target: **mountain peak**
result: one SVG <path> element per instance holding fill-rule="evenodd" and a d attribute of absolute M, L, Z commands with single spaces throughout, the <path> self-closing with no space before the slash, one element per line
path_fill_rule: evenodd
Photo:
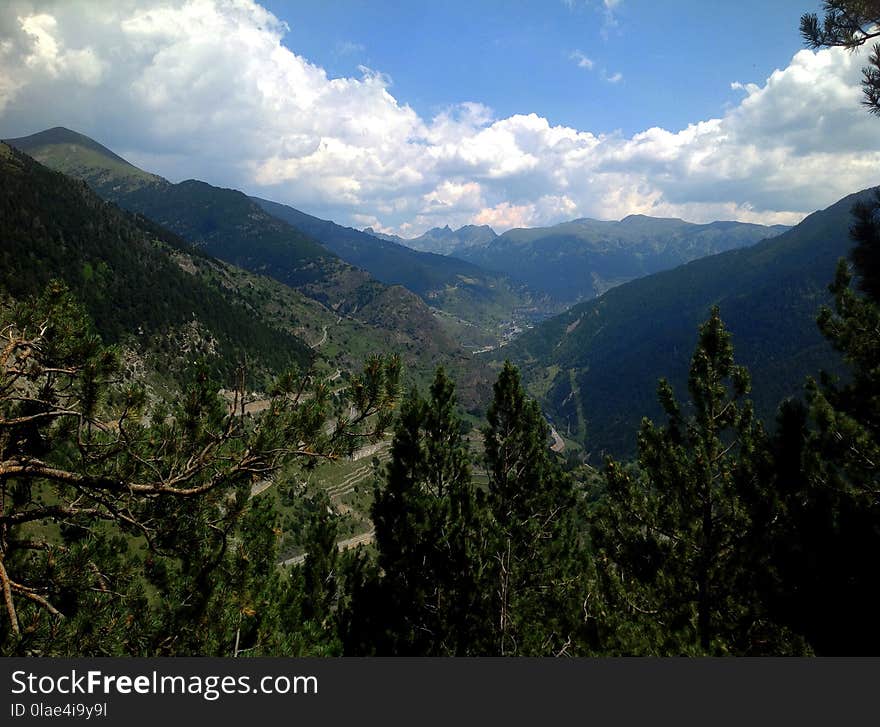
<path fill-rule="evenodd" d="M 46 165 L 71 176 L 82 177 L 100 194 L 103 187 L 111 188 L 124 187 L 129 189 L 165 180 L 140 169 L 98 142 L 85 135 L 67 128 L 58 126 L 28 136 L 8 139 L 7 143 Z"/>
<path fill-rule="evenodd" d="M 491 226 L 487 225 L 477 225 L 469 224 L 458 228 L 455 232 L 456 235 L 472 235 L 479 234 L 484 236 L 497 237 L 497 234 Z"/>
<path fill-rule="evenodd" d="M 88 136 L 64 127 L 58 126 L 27 136 L 8 140 L 9 144 L 26 152 L 44 147 L 66 144 L 83 147 L 115 161 L 137 169 L 129 162 Z"/>
<path fill-rule="evenodd" d="M 631 214 L 620 220 L 621 223 L 628 224 L 649 222 L 656 223 L 681 223 L 685 221 L 679 218 L 655 217 L 642 214 Z"/>

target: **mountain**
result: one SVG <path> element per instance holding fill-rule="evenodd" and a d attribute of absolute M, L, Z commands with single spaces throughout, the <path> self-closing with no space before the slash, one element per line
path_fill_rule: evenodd
<path fill-rule="evenodd" d="M 560 432 L 584 440 L 591 453 L 633 454 L 639 418 L 661 416 L 656 399 L 657 379 L 667 377 L 680 397 L 686 394 L 689 361 L 695 345 L 697 328 L 715 303 L 732 334 L 737 361 L 752 370 L 754 400 L 759 414 L 770 420 L 780 399 L 800 392 L 806 376 L 839 366 L 838 358 L 818 331 L 815 320 L 819 307 L 830 299 L 826 288 L 833 278 L 837 260 L 849 252 L 850 208 L 869 192 L 861 192 L 813 214 L 785 233 L 752 246 L 711 256 L 615 287 L 596 299 L 582 303 L 532 329 L 503 350 L 503 354 L 523 366 L 533 391 L 538 393 Z"/>
<path fill-rule="evenodd" d="M 103 198 L 144 217 L 182 237 L 201 251 L 250 272 L 270 277 L 301 292 L 335 312 L 339 317 L 348 317 L 374 329 L 383 329 L 383 338 L 394 341 L 414 360 L 421 351 L 423 361 L 443 361 L 460 367 L 467 355 L 440 325 L 420 297 L 400 286 L 387 286 L 339 258 L 307 234 L 274 217 L 238 190 L 220 188 L 193 179 L 176 184 L 138 169 L 99 144 L 71 130 L 59 128 L 7 142 L 51 168 L 85 180 Z M 468 380 L 480 379 L 473 364 L 469 364 Z M 406 318 L 397 313 L 406 310 Z"/>
<path fill-rule="evenodd" d="M 101 200 L 86 184 L 50 170 L 10 146 L 0 143 L 0 227 L 3 243 L 0 253 L 0 290 L 17 299 L 39 294 L 51 279 L 60 279 L 84 303 L 104 341 L 132 346 L 156 360 L 166 363 L 183 361 L 182 351 L 210 356 L 221 374 L 227 374 L 246 356 L 258 372 L 277 373 L 292 363 L 303 365 L 311 358 L 308 346 L 296 336 L 248 312 L 233 296 L 225 295 L 187 270 L 206 258 L 180 238 L 143 219 L 131 215 Z"/>
<path fill-rule="evenodd" d="M 417 294 L 429 305 L 443 314 L 440 319 L 468 349 L 498 344 L 508 324 L 542 318 L 550 311 L 545 296 L 533 296 L 522 284 L 514 283 L 504 275 L 487 271 L 472 263 L 443 255 L 417 251 L 403 245 L 308 215 L 289 206 L 257 198 L 252 198 L 268 213 L 305 233 L 347 262 L 368 272 L 378 280 L 390 285 L 401 285 Z"/>
<path fill-rule="evenodd" d="M 429 230 L 419 237 L 408 239 L 376 232 L 367 227 L 364 232 L 388 241 L 396 242 L 416 250 L 449 255 L 462 248 L 487 245 L 498 236 L 493 229 L 486 225 L 479 226 L 468 225 L 453 231 L 448 225 L 442 228 L 436 227 Z"/>
<path fill-rule="evenodd" d="M 352 268 L 306 235 L 269 215 L 240 191 L 219 188 L 197 180 L 189 180 L 176 184 L 138 169 L 96 142 L 76 132 L 59 127 L 27 137 L 7 140 L 9 144 L 28 154 L 44 165 L 70 176 L 84 180 L 102 197 L 128 210 L 141 214 L 184 238 L 211 255 L 248 270 L 268 275 L 317 297 L 334 306 L 355 307 L 358 288 L 371 283 L 368 275 Z"/>
<path fill-rule="evenodd" d="M 359 312 L 375 298 L 387 297 L 385 287 L 398 284 L 420 296 L 426 304 L 440 312 L 438 319 L 443 325 L 436 341 L 455 349 L 454 338 L 472 350 L 497 344 L 514 323 L 534 319 L 559 310 L 542 306 L 544 296 L 533 297 L 523 286 L 498 273 L 488 273 L 472 263 L 437 255 L 427 254 L 307 215 L 289 206 L 249 197 L 236 190 L 219 188 L 195 179 L 175 184 L 141 170 L 98 143 L 78 133 L 59 127 L 8 142 L 54 169 L 86 181 L 102 197 L 145 216 L 190 241 L 211 255 L 241 268 L 269 276 L 298 289 L 335 310 L 362 318 Z M 428 325 L 427 333 L 438 330 L 436 321 Z M 422 311 L 415 317 L 427 323 Z M 398 290 L 397 298 L 408 294 Z"/>
<path fill-rule="evenodd" d="M 165 182 L 162 178 L 141 170 L 99 143 L 81 134 L 62 127 L 56 127 L 25 137 L 6 141 L 12 146 L 41 161 L 51 158 L 52 162 L 48 166 L 69 176 L 84 180 L 103 197 L 133 190 L 145 185 Z"/>
<path fill-rule="evenodd" d="M 413 295 L 399 286 L 388 287 L 358 312 L 358 318 L 339 314 L 321 303 L 269 277 L 252 273 L 207 256 L 200 256 L 184 262 L 187 270 L 262 320 L 307 342 L 317 356 L 319 366 L 332 376 L 347 377 L 348 372 L 359 370 L 370 354 L 399 354 L 405 365 L 405 386 L 418 385 L 424 388 L 432 379 L 437 366 L 442 364 L 457 383 L 461 401 L 469 408 L 478 407 L 488 395 L 489 385 L 481 362 L 455 349 L 449 350 L 448 341 L 430 336 L 437 326 L 429 310 Z"/>
<path fill-rule="evenodd" d="M 487 269 L 506 273 L 512 278 L 567 305 L 595 297 L 616 285 L 708 255 L 753 244 L 759 240 L 779 234 L 788 228 L 781 226 L 765 226 L 733 222 L 714 222 L 710 224 L 695 224 L 676 219 L 653 218 L 641 215 L 632 215 L 619 221 L 602 221 L 584 218 L 544 228 L 512 229 L 484 245 L 456 249 L 455 255 Z"/>
<path fill-rule="evenodd" d="M 148 218 L 179 235 L 211 255 L 248 270 L 273 277 L 341 310 L 355 309 L 384 288 L 367 274 L 348 265 L 308 236 L 271 216 L 240 191 L 219 188 L 197 180 L 189 180 L 176 184 L 133 167 L 109 150 L 85 136 L 60 127 L 26 137 L 6 141 L 48 167 L 85 181 L 103 198 Z"/>

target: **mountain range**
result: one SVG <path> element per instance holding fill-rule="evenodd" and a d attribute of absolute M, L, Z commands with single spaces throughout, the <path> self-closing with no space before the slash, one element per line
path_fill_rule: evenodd
<path fill-rule="evenodd" d="M 619 221 L 606 221 L 582 218 L 547 227 L 515 228 L 498 235 L 488 226 L 465 226 L 453 231 L 449 226 L 431 229 L 419 237 L 408 239 L 377 232 L 369 228 L 364 231 L 376 237 L 415 249 L 446 254 L 507 276 L 559 305 L 568 306 L 601 294 L 615 285 L 716 253 L 750 245 L 783 232 L 789 228 L 781 225 L 768 226 L 728 221 L 714 222 L 700 225 L 673 218 L 659 218 L 642 215 L 631 215 Z"/>
<path fill-rule="evenodd" d="M 8 142 L 52 168 L 85 181 L 103 198 L 150 218 L 203 248 L 206 252 L 242 268 L 270 276 L 301 291 L 340 312 L 353 314 L 381 291 L 374 283 L 404 286 L 436 311 L 446 333 L 472 349 L 498 343 L 509 321 L 538 319 L 561 309 L 548 303 L 546 296 L 536 296 L 501 273 L 489 273 L 474 264 L 448 257 L 424 253 L 319 219 L 291 207 L 258 198 L 250 199 L 237 190 L 219 188 L 195 179 L 175 184 L 138 168 L 91 139 L 61 126 L 26 137 L 12 139 Z"/>
<path fill-rule="evenodd" d="M 268 213 L 302 231 L 347 262 L 368 272 L 379 281 L 391 285 L 401 285 L 420 296 L 425 302 L 439 313 L 439 319 L 454 337 L 470 349 L 498 343 L 506 324 L 517 321 L 525 322 L 542 318 L 561 309 L 551 304 L 547 295 L 533 295 L 524 285 L 513 281 L 503 274 L 490 272 L 472 263 L 449 256 L 416 250 L 386 238 L 379 238 L 361 231 L 316 218 L 289 206 L 258 198 L 252 198 Z"/>
<path fill-rule="evenodd" d="M 418 237 L 407 239 L 394 235 L 379 232 L 367 227 L 364 232 L 378 238 L 397 243 L 417 250 L 448 255 L 454 255 L 458 250 L 469 247 L 487 245 L 497 237 L 495 231 L 487 225 L 466 225 L 454 230 L 447 225 L 430 229 Z"/>
<path fill-rule="evenodd" d="M 218 289 L 187 271 L 206 261 L 205 255 L 177 236 L 102 201 L 86 185 L 52 171 L 5 144 L 0 144 L 0 203 L 3 245 L 0 249 L 0 289 L 17 300 L 39 294 L 52 279 L 61 280 L 82 301 L 106 343 L 143 343 L 141 352 L 166 366 L 210 352 L 221 373 L 228 373 L 246 354 L 256 371 L 276 373 L 290 364 L 306 365 L 310 358 L 310 346 L 291 332 L 249 314 L 240 295 Z"/>
<path fill-rule="evenodd" d="M 365 335 L 367 342 L 353 347 L 357 351 L 394 350 L 400 353 L 420 380 L 428 376 L 431 369 L 441 362 L 460 376 L 464 399 L 472 404 L 486 395 L 487 382 L 481 377 L 481 367 L 447 333 L 421 298 L 402 286 L 382 284 L 367 272 L 347 263 L 306 234 L 269 214 L 240 191 L 219 188 L 194 179 L 175 184 L 137 168 L 96 142 L 68 129 L 56 128 L 30 136 L 12 140 L 8 143 L 50 168 L 85 182 L 98 196 L 130 212 L 142 221 L 172 236 L 209 259 L 218 259 L 232 266 L 238 279 L 245 271 L 261 277 L 260 287 L 267 287 L 266 278 L 300 294 L 299 312 L 315 311 L 302 301 L 303 296 L 327 311 L 308 322 L 319 341 L 324 331 L 332 341 L 344 327 L 346 339 Z M 306 322 L 300 321 L 293 326 L 302 329 Z M 219 280 L 216 270 L 210 277 Z"/>
<path fill-rule="evenodd" d="M 485 268 L 505 273 L 534 290 L 551 296 L 554 301 L 568 305 L 597 296 L 614 286 L 642 276 L 672 268 L 698 258 L 753 244 L 763 239 L 777 235 L 786 230 L 783 226 L 764 226 L 737 222 L 689 223 L 679 219 L 657 218 L 640 215 L 631 215 L 619 221 L 580 219 L 542 228 L 512 229 L 484 244 L 457 248 L 453 255 Z"/>
<path fill-rule="evenodd" d="M 750 369 L 754 379 L 752 396 L 759 414 L 771 422 L 778 402 L 801 391 L 806 376 L 840 367 L 839 358 L 820 334 L 815 322 L 820 306 L 829 302 L 828 284 L 832 281 L 837 260 L 849 253 L 852 205 L 872 192 L 866 191 L 847 197 L 824 210 L 812 214 L 794 228 L 752 246 L 713 255 L 615 287 L 596 299 L 584 302 L 535 327 L 496 354 L 522 364 L 534 392 L 540 395 L 545 409 L 561 433 L 582 441 L 591 453 L 633 454 L 640 417 L 661 415 L 656 393 L 658 378 L 667 377 L 680 397 L 686 394 L 689 361 L 695 345 L 697 326 L 708 317 L 711 307 L 719 304 L 722 318 L 731 331 L 737 361 Z"/>
<path fill-rule="evenodd" d="M 182 344 L 212 349 L 230 361 L 244 351 L 262 372 L 318 356 L 330 369 L 350 370 L 371 351 L 398 351 L 422 383 L 440 362 L 456 375 L 466 406 L 478 409 L 487 398 L 490 367 L 506 357 L 518 364 L 558 431 L 593 453 L 632 454 L 639 418 L 659 415 L 655 394 L 658 377 L 665 377 L 683 394 L 697 327 L 716 303 L 733 334 L 737 358 L 754 372 L 754 398 L 760 414 L 769 421 L 781 397 L 797 394 L 806 376 L 836 365 L 837 358 L 815 328 L 815 316 L 827 293 L 836 260 L 848 252 L 851 196 L 789 229 L 722 221 L 704 225 L 634 215 L 617 222 L 581 219 L 547 228 L 511 230 L 497 237 L 490 228 L 437 229 L 426 236 L 474 243 L 455 248 L 455 256 L 478 258 L 477 262 L 410 249 L 398 242 L 313 217 L 294 208 L 192 179 L 175 184 L 134 166 L 87 137 L 59 128 L 10 141 L 36 160 L 79 181 L 52 172 L 9 147 L 3 149 L 4 204 L 7 235 L 0 286 L 15 297 L 35 292 L 50 278 L 59 277 L 83 297 L 103 336 L 121 341 L 139 331 L 171 348 Z M 502 348 L 489 332 L 520 315 L 535 326 Z M 560 315 L 539 321 L 554 305 L 584 299 Z M 495 350 L 474 358 L 461 343 Z"/>

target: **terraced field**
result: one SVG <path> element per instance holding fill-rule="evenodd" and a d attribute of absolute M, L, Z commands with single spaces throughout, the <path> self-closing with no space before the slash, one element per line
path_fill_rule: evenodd
<path fill-rule="evenodd" d="M 350 459 L 322 464 L 308 474 L 303 483 L 306 497 L 322 490 L 326 493 L 334 510 L 340 515 L 338 548 L 342 550 L 372 543 L 374 534 L 370 513 L 373 489 L 373 480 L 377 470 L 385 465 L 390 458 L 390 437 L 380 442 L 360 449 Z M 282 548 L 282 565 L 300 564 L 304 559 L 302 548 Z M 253 494 L 271 496 L 275 488 L 265 481 L 254 486 Z M 292 511 L 278 498 L 278 505 L 283 517 Z"/>

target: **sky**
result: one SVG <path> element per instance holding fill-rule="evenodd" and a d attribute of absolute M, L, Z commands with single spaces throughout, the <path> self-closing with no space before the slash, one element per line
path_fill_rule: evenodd
<path fill-rule="evenodd" d="M 342 224 L 414 236 L 436 225 L 490 224 L 499 232 L 512 227 L 547 225 L 579 217 L 617 219 L 636 213 L 706 222 L 718 219 L 790 224 L 850 193 L 880 183 L 880 121 L 861 108 L 860 71 L 865 55 L 837 49 L 805 50 L 797 30 L 800 14 L 821 9 L 817 0 L 740 0 L 736 3 L 695 0 L 455 0 L 440 3 L 367 0 L 5 0 L 0 5 L 0 139 L 63 125 L 96 139 L 139 166 L 174 181 L 195 178 L 272 199 Z"/>

